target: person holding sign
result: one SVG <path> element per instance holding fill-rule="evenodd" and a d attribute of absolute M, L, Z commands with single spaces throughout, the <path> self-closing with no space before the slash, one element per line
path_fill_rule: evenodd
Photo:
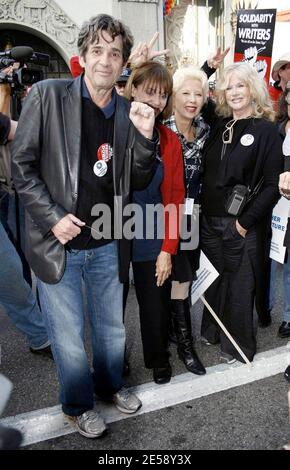
<path fill-rule="evenodd" d="M 202 150 L 209 135 L 210 128 L 207 122 L 215 119 L 215 115 L 213 102 L 208 99 L 209 88 L 207 79 L 219 68 L 230 49 L 228 47 L 223 51 L 219 47 L 207 60 L 200 69 L 187 63 L 179 68 L 173 76 L 173 115 L 163 123 L 176 133 L 182 145 L 185 174 L 185 180 L 186 194 L 183 227 L 189 235 L 190 246 L 182 240 L 177 255 L 173 257 L 173 265 L 172 288 L 171 292 L 172 332 L 171 336 L 172 340 L 176 338 L 178 353 L 188 371 L 198 375 L 204 375 L 206 371 L 194 348 L 190 312 L 190 287 L 192 282 L 196 277 L 196 272 L 199 267 L 199 219 L 202 155 Z"/>
<path fill-rule="evenodd" d="M 197 220 L 199 216 L 199 211 L 201 180 L 202 150 L 209 135 L 210 128 L 201 115 L 201 111 L 208 97 L 208 79 L 205 73 L 197 67 L 191 65 L 178 68 L 173 77 L 173 100 L 174 114 L 164 124 L 176 133 L 182 145 L 185 174 L 186 199 L 185 200 L 184 221 L 186 225 L 186 230 L 193 237 L 194 231 L 198 233 L 195 245 L 190 249 L 182 249 L 182 242 L 176 256 L 173 257 L 173 269 L 171 299 L 171 306 L 173 329 L 176 337 L 178 354 L 188 370 L 196 375 L 204 375 L 206 371 L 199 358 L 193 345 L 190 310 L 189 289 L 192 282 L 196 277 L 196 272 L 199 267 L 199 224 L 196 229 L 193 225 L 194 221 L 193 216 L 194 206 L 198 208 L 197 213 Z"/>
<path fill-rule="evenodd" d="M 248 359 L 252 361 L 256 351 L 256 341 L 253 320 L 253 313 L 256 285 L 256 279 L 259 274 L 259 261 L 263 255 L 260 251 L 263 244 L 258 241 L 262 239 L 261 229 L 264 218 L 268 216 L 279 197 L 277 184 L 282 162 L 281 141 L 273 121 L 274 113 L 264 81 L 259 79 L 257 71 L 247 63 L 236 63 L 226 68 L 217 85 L 217 113 L 221 116 L 212 130 L 204 152 L 204 172 L 201 201 L 202 209 L 201 248 L 220 275 L 207 291 L 205 297 L 236 341 Z M 208 343 L 221 343 L 221 360 L 229 363 L 237 360 L 244 361 L 225 335 L 220 331 L 206 308 L 203 317 L 201 334 Z"/>

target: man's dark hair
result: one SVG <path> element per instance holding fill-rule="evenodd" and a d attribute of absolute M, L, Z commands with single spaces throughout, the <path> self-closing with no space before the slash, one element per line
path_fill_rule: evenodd
<path fill-rule="evenodd" d="M 134 41 L 132 34 L 128 27 L 118 20 L 108 15 L 104 14 L 100 14 L 100 15 L 93 17 L 82 25 L 79 35 L 77 44 L 80 56 L 84 58 L 88 49 L 89 45 L 94 43 L 96 40 L 99 41 L 99 34 L 103 31 L 105 31 L 112 37 L 113 41 L 115 37 L 119 35 L 122 37 L 123 47 L 123 62 L 124 64 L 128 61 Z"/>

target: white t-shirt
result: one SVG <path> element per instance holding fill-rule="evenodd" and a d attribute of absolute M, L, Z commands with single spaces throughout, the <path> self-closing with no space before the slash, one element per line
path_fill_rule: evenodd
<path fill-rule="evenodd" d="M 289 129 L 284 140 L 282 148 L 284 157 L 285 156 L 290 156 L 290 129 Z"/>

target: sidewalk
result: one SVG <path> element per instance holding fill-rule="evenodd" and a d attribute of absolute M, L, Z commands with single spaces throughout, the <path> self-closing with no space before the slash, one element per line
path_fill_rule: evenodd
<path fill-rule="evenodd" d="M 92 442 L 76 434 L 68 435 L 29 446 L 36 449 L 67 449 L 71 448 L 98 449 L 237 449 L 275 449 L 290 440 L 290 431 L 288 421 L 287 396 L 288 385 L 281 374 L 219 392 L 199 397 L 180 404 L 169 404 L 169 407 L 153 411 L 128 419 L 110 423 L 111 433 L 105 438 Z M 32 356 L 22 335 L 16 331 L 5 314 L 0 310 L 0 340 L 2 356 L 1 372 L 11 380 L 14 386 L 10 401 L 2 418 L 58 406 L 58 386 L 53 362 L 45 358 Z M 131 367 L 131 374 L 126 380 L 126 386 L 136 386 L 152 382 L 152 373 L 144 368 L 139 327 L 139 321 L 136 301 L 133 286 L 130 291 L 126 321 L 128 336 L 127 341 Z M 273 317 L 272 325 L 268 328 L 258 330 L 258 353 L 287 345 L 287 339 L 277 338 L 277 331 L 280 323 L 281 297 L 279 293 Z M 197 350 L 206 367 L 213 367 L 219 363 L 218 346 L 206 346 L 198 342 Z M 173 372 L 174 376 L 187 372 L 177 357 L 176 347 L 171 345 Z M 193 307 L 193 321 L 196 332 L 198 332 L 201 318 L 201 304 Z M 180 378 L 174 378 L 168 386 L 156 386 L 158 399 L 165 394 L 165 387 L 173 391 L 174 382 Z M 210 375 L 210 371 L 215 369 L 209 369 L 204 386 Z M 218 368 L 229 367 L 220 364 Z M 273 369 L 273 373 L 277 374 L 277 369 Z M 191 376 L 196 380 L 202 378 Z"/>

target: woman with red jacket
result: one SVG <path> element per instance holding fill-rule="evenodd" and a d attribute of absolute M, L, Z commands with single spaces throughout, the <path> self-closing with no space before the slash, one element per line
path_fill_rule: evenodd
<path fill-rule="evenodd" d="M 141 329 L 145 366 L 153 370 L 153 377 L 156 383 L 160 384 L 169 382 L 171 377 L 171 367 L 169 362 L 168 341 L 171 284 L 169 278 L 172 268 L 171 256 L 177 253 L 179 240 L 180 212 L 185 193 L 182 151 L 178 136 L 160 123 L 168 106 L 168 101 L 172 93 L 172 78 L 164 66 L 156 62 L 147 62 L 134 69 L 128 81 L 125 94 L 127 98 L 145 103 L 154 109 L 156 118 L 156 129 L 159 135 L 159 150 L 156 156 L 156 167 L 154 176 L 148 187 L 142 191 L 134 191 L 133 196 L 133 202 L 138 206 L 139 220 L 137 216 L 136 236 L 133 241 L 132 261 L 136 293 L 139 306 Z M 140 224 L 143 230 L 140 231 Z"/>
<path fill-rule="evenodd" d="M 191 321 L 190 304 L 190 291 L 192 282 L 196 279 L 196 272 L 199 267 L 200 250 L 199 245 L 199 227 L 194 222 L 194 215 L 198 219 L 199 213 L 202 167 L 202 152 L 211 129 L 204 118 L 203 110 L 206 103 L 208 117 L 213 114 L 212 119 L 214 119 L 213 103 L 208 102 L 208 76 L 197 67 L 189 64 L 179 68 L 173 75 L 173 100 L 174 114 L 163 123 L 175 132 L 182 145 L 185 174 L 186 197 L 185 212 L 183 226 L 189 235 L 182 238 L 177 255 L 173 259 L 173 269 L 171 299 L 171 305 L 173 337 L 175 333 L 178 355 L 189 372 L 199 375 L 204 375 L 206 371 L 197 354 L 194 346 Z M 191 247 L 184 248 L 186 238 L 191 241 Z"/>

